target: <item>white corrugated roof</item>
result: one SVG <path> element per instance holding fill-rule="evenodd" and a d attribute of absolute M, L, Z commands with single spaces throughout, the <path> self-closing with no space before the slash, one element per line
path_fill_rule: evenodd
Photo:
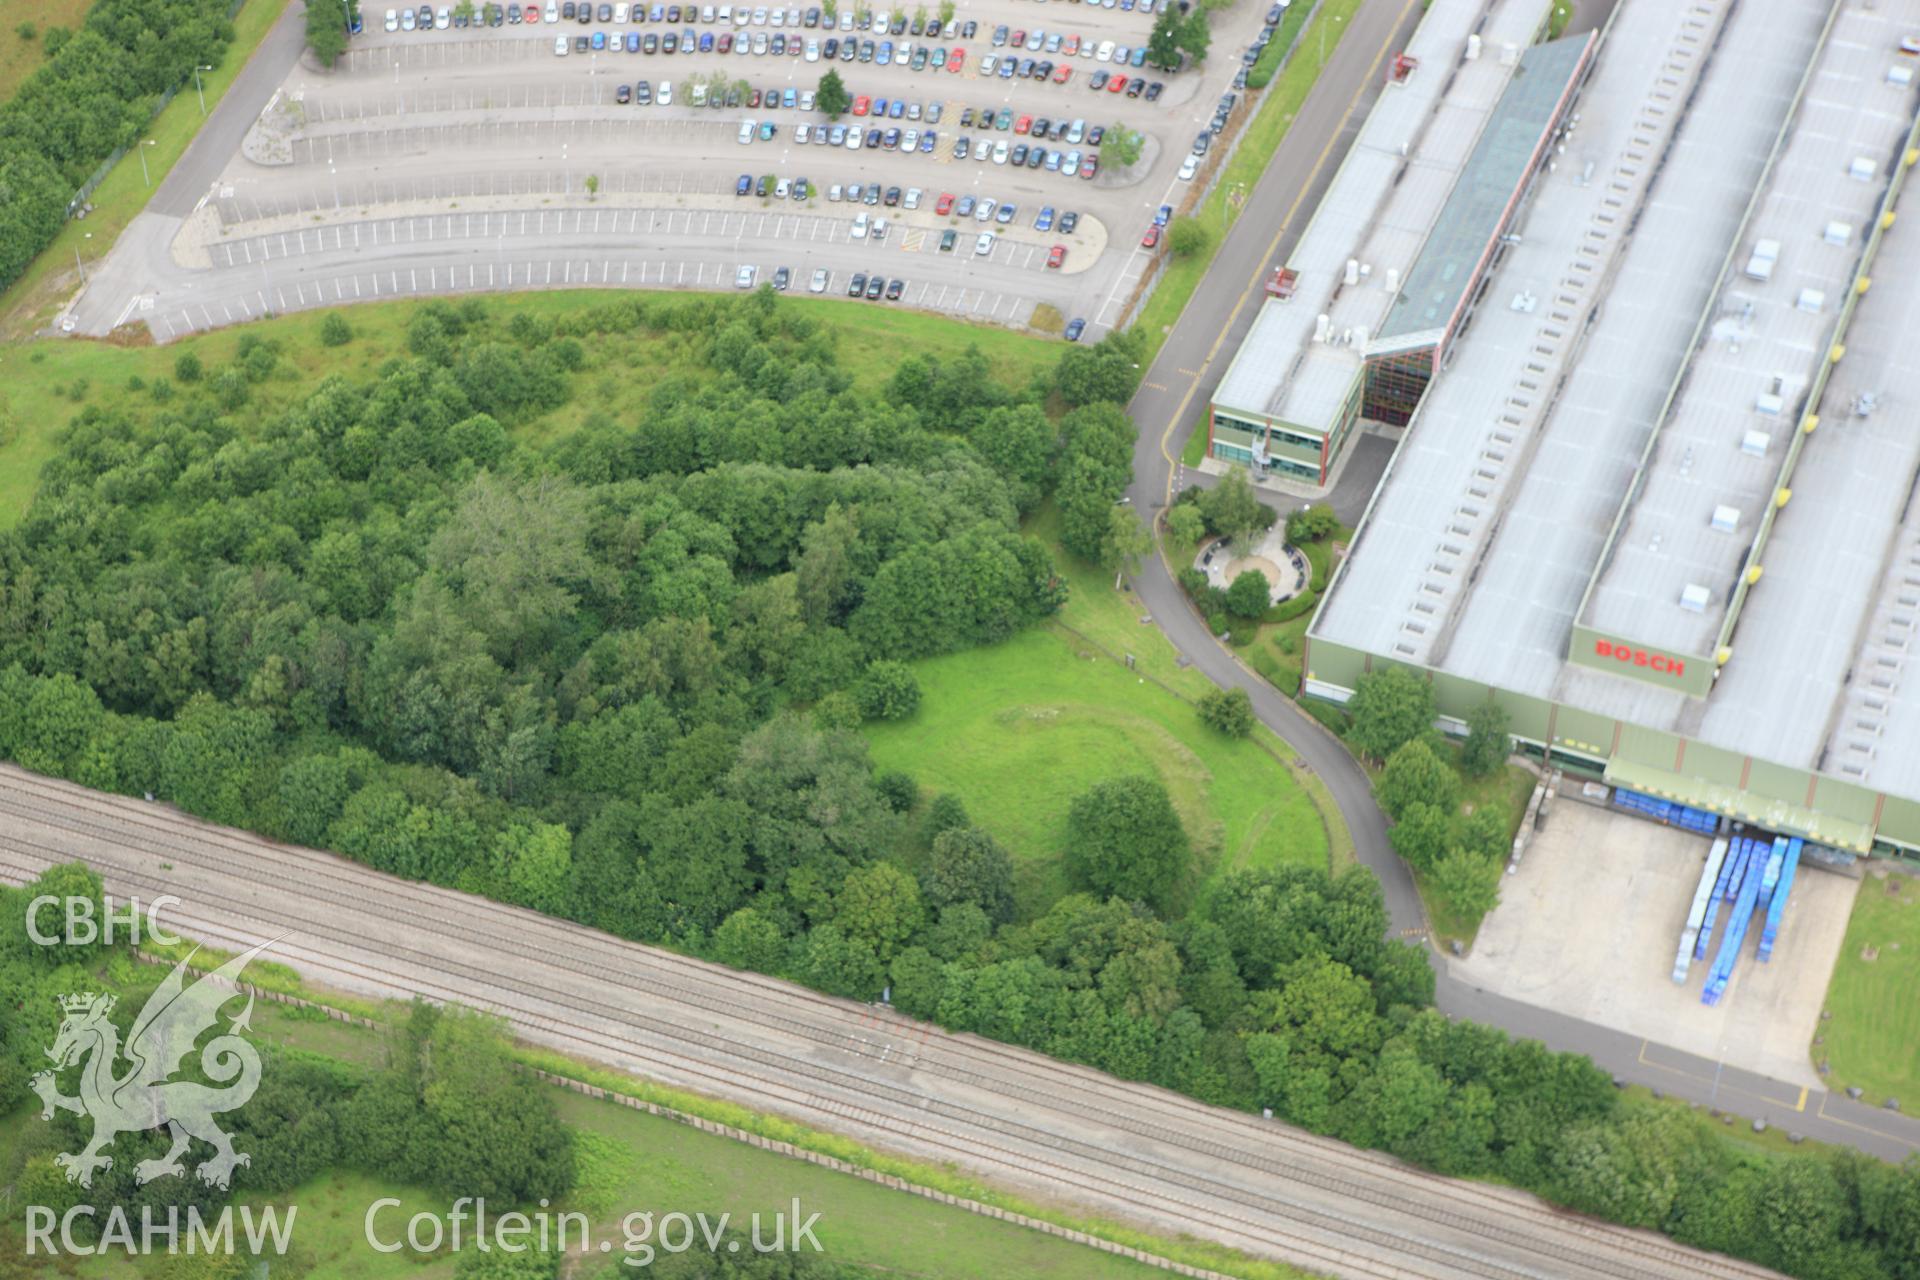
<path fill-rule="evenodd" d="M 1386 286 L 1389 269 L 1405 277 L 1513 71 L 1501 61 L 1503 43 L 1523 44 L 1542 24 L 1550 0 L 1498 0 L 1485 22 L 1481 55 L 1469 63 L 1461 60 L 1485 8 L 1483 0 L 1436 0 L 1423 17 L 1406 51 L 1421 63 L 1409 80 L 1386 88 L 1380 96 L 1287 262 L 1299 277 L 1294 298 L 1284 302 L 1268 299 L 1214 394 L 1214 404 L 1329 429 L 1361 362 L 1359 345 L 1312 342 L 1317 315 L 1328 314 L 1336 339 L 1357 328 L 1376 332 L 1393 299 Z M 1369 265 L 1368 277 L 1354 287 L 1341 284 L 1349 258 Z"/>

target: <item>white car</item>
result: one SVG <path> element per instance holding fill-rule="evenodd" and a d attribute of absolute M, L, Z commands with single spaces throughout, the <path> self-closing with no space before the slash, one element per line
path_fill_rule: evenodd
<path fill-rule="evenodd" d="M 996 142 L 993 154 L 993 163 L 1004 166 L 1008 161 L 1010 150 L 1008 142 L 1003 139 Z"/>
<path fill-rule="evenodd" d="M 1189 154 L 1183 160 L 1178 172 L 1178 180 L 1187 181 L 1192 180 L 1197 172 L 1199 161 L 1199 157 Z"/>
<path fill-rule="evenodd" d="M 1111 62 L 1115 47 L 1115 42 L 1108 40 L 1100 43 L 1097 47 L 1095 54 L 1096 60 L 1102 62 Z"/>
<path fill-rule="evenodd" d="M 989 230 L 980 233 L 976 240 L 974 253 L 978 256 L 986 256 L 992 252 L 995 242 L 995 234 Z"/>
<path fill-rule="evenodd" d="M 867 238 L 869 227 L 869 216 L 863 209 L 855 218 L 850 229 L 850 238 L 857 239 L 863 239 Z"/>
<path fill-rule="evenodd" d="M 757 55 L 766 55 L 770 47 L 770 39 L 767 33 L 763 31 L 754 33 L 752 43 L 753 52 Z"/>
<path fill-rule="evenodd" d="M 858 151 L 862 149 L 863 137 L 861 131 L 850 127 L 846 133 L 845 148 L 854 151 Z"/>
<path fill-rule="evenodd" d="M 919 207 L 922 197 L 922 191 L 918 188 L 909 188 L 905 194 L 903 203 L 905 210 L 915 210 Z"/>
<path fill-rule="evenodd" d="M 917 151 L 919 135 L 918 130 L 910 128 L 903 132 L 900 143 L 900 150 L 904 153 L 912 153 Z"/>
<path fill-rule="evenodd" d="M 818 39 L 808 39 L 805 45 L 804 60 L 809 63 L 818 62 L 820 55 L 820 45 Z"/>
<path fill-rule="evenodd" d="M 410 32 L 416 30 L 416 20 L 415 11 L 410 7 L 402 10 L 401 17 L 401 30 Z"/>
<path fill-rule="evenodd" d="M 671 81 L 662 81 L 657 92 L 657 101 L 659 105 L 666 106 L 672 105 L 673 86 Z"/>
<path fill-rule="evenodd" d="M 977 204 L 975 210 L 976 221 L 983 223 L 990 222 L 996 208 L 996 201 L 990 197 L 982 197 Z"/>
<path fill-rule="evenodd" d="M 736 287 L 743 289 L 751 289 L 755 285 L 756 269 L 753 265 L 744 265 L 739 267 L 736 276 Z"/>
<path fill-rule="evenodd" d="M 802 90 L 798 97 L 798 107 L 804 111 L 810 111 L 814 109 L 815 99 L 815 90 Z M 820 136 L 824 136 L 826 130 L 822 129 L 818 131 Z"/>
<path fill-rule="evenodd" d="M 998 55 L 992 54 L 984 54 L 980 61 L 980 76 L 984 78 L 991 77 L 995 75 L 999 59 Z"/>
<path fill-rule="evenodd" d="M 697 107 L 706 105 L 708 94 L 708 85 L 704 82 L 694 82 L 691 91 L 691 105 Z"/>
<path fill-rule="evenodd" d="M 781 8 L 772 8 L 769 15 L 769 25 L 776 28 L 783 28 L 785 24 L 785 10 Z"/>
<path fill-rule="evenodd" d="M 568 56 L 570 43 L 567 37 L 563 36 L 558 36 L 555 41 L 554 50 L 555 56 Z"/>
<path fill-rule="evenodd" d="M 855 15 L 851 7 L 844 7 L 839 10 L 838 19 L 838 30 L 842 32 L 849 32 L 855 30 Z"/>
<path fill-rule="evenodd" d="M 817 268 L 812 275 L 809 285 L 809 291 L 815 294 L 824 293 L 829 283 L 829 271 L 824 268 Z"/>
<path fill-rule="evenodd" d="M 811 126 L 806 123 L 800 123 L 795 126 L 795 142 L 802 145 L 809 144 L 811 136 Z"/>
<path fill-rule="evenodd" d="M 754 139 L 757 123 L 751 119 L 745 119 L 741 123 L 737 137 L 739 145 L 750 145 Z"/>
<path fill-rule="evenodd" d="M 626 3 L 615 3 L 613 14 L 613 22 L 620 24 L 625 24 L 629 22 L 630 6 Z"/>
<path fill-rule="evenodd" d="M 559 5 L 553 0 L 548 0 L 543 13 L 544 21 L 550 24 L 558 21 L 560 13 Z"/>
<path fill-rule="evenodd" d="M 385 11 L 384 28 L 387 32 L 393 32 L 399 29 L 399 18 L 396 9 L 389 9 Z"/>
<path fill-rule="evenodd" d="M 732 20 L 736 28 L 748 25 L 751 19 L 751 11 L 744 6 L 734 8 Z"/>
<path fill-rule="evenodd" d="M 764 7 L 754 8 L 751 17 L 752 25 L 763 26 L 767 25 L 768 19 L 768 10 Z"/>
<path fill-rule="evenodd" d="M 827 199 L 831 202 L 840 202 L 843 198 L 843 188 L 841 184 L 835 183 L 830 185 L 827 195 Z"/>

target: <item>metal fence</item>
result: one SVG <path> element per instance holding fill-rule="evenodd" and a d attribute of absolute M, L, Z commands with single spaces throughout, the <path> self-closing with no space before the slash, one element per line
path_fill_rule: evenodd
<path fill-rule="evenodd" d="M 84 217 L 88 200 L 115 165 L 129 153 L 132 148 L 123 146 L 114 150 L 83 183 L 69 202 L 68 217 Z M 149 125 L 171 102 L 179 91 L 179 86 L 165 91 L 158 98 L 148 120 Z M 231 0 L 228 16 L 230 21 L 240 10 L 247 0 Z"/>

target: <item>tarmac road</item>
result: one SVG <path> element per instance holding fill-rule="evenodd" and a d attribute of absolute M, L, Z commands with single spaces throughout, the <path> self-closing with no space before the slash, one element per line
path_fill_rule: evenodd
<path fill-rule="evenodd" d="M 1404 45 L 1421 12 L 1420 0 L 1373 0 L 1362 6 L 1206 274 L 1149 368 L 1129 408 L 1139 428 L 1129 499 L 1137 510 L 1157 516 L 1174 491 L 1203 479 L 1179 465 L 1178 452 L 1187 432 L 1203 420 L 1209 398 L 1257 313 L 1271 267 L 1282 265 L 1378 93 L 1387 60 Z M 1920 1121 L 1824 1091 L 1814 1091 L 1486 992 L 1452 977 L 1447 959 L 1435 950 L 1436 1004 L 1444 1013 L 1501 1027 L 1517 1038 L 1536 1038 L 1554 1049 L 1585 1054 L 1620 1081 L 1638 1084 L 1791 1132 L 1898 1161 L 1920 1150 Z M 1361 860 L 1379 880 L 1395 937 L 1428 939 L 1427 919 L 1409 872 L 1387 842 L 1387 821 L 1375 802 L 1368 778 L 1342 744 L 1277 689 L 1238 661 L 1208 630 L 1173 579 L 1163 557 L 1144 564 L 1134 584 L 1148 610 L 1179 652 L 1219 686 L 1245 688 L 1261 721 L 1281 735 L 1326 783 L 1352 833 Z M 1371 487 L 1357 484 L 1335 488 L 1343 518 L 1353 520 Z M 1570 29 L 1600 25 L 1610 8 L 1603 0 L 1582 0 Z M 1371 456 L 1359 472 L 1377 475 L 1386 460 L 1381 439 L 1360 437 Z"/>

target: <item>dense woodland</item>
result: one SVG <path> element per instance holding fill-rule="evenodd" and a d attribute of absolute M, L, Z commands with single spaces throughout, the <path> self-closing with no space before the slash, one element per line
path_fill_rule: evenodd
<path fill-rule="evenodd" d="M 1133 340 L 1072 349 L 1034 386 L 1003 386 L 980 356 L 905 356 L 880 391 L 857 388 L 826 329 L 765 293 L 746 299 L 618 299 L 552 323 L 475 304 L 421 306 L 407 330 L 408 356 L 361 371 L 347 325 L 324 329 L 348 370 L 288 395 L 287 355 L 255 337 L 215 369 L 188 353 L 130 409 L 80 409 L 21 527 L 0 537 L 0 754 L 30 767 L 340 853 L 393 873 L 466 889 L 865 1000 L 890 992 L 903 1010 L 1396 1153 L 1441 1171 L 1526 1185 L 1573 1206 L 1814 1278 L 1920 1280 L 1920 1173 L 1842 1154 L 1764 1155 L 1733 1144 L 1688 1111 L 1625 1099 L 1590 1062 L 1436 1014 L 1425 954 L 1389 940 L 1377 886 L 1366 874 L 1293 869 L 1231 875 L 1192 899 L 1186 835 L 1157 779 L 1114 777 L 1073 800 L 1066 856 L 1074 891 L 1031 918 L 1015 918 L 1010 853 L 923 779 L 874 772 L 857 726 L 914 714 L 913 658 L 996 641 L 1047 618 L 1064 597 L 1047 548 L 1020 532 L 1020 517 L 1052 495 L 1070 552 L 1114 563 L 1138 548 L 1137 518 L 1116 500 L 1130 477 Z M 662 375 L 646 398 L 534 447 L 518 429 L 565 403 L 619 335 L 657 340 Z M 1370 717 L 1367 753 L 1387 757 L 1429 729 L 1416 717 Z M 4 1068 L 11 1099 L 36 1040 L 14 1025 Z"/>
<path fill-rule="evenodd" d="M 12 100 L 0 105 L 0 276 L 0 290 L 12 284 L 60 230 L 76 192 L 91 173 L 118 148 L 133 144 L 151 119 L 160 94 L 190 83 L 195 66 L 216 64 L 233 36 L 229 0 L 95 0 L 77 32 L 53 27 L 39 33 L 50 59 L 22 84 Z"/>

